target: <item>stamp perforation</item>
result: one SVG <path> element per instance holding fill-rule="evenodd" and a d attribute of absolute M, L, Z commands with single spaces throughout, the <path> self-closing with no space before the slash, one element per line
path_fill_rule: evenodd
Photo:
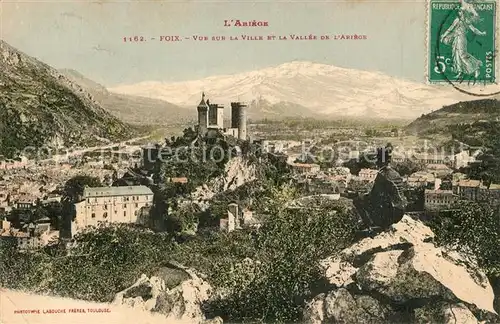
<path fill-rule="evenodd" d="M 450 83 L 457 89 L 456 83 L 461 83 L 467 77 L 465 84 L 477 87 L 481 85 L 485 88 L 497 83 L 500 69 L 497 55 L 499 51 L 497 37 L 500 37 L 500 32 L 497 28 L 497 20 L 500 15 L 497 0 L 485 0 L 481 1 L 473 0 L 429 0 L 425 2 L 426 9 L 425 24 L 426 28 L 425 41 L 425 76 L 427 84 L 435 84 Z M 439 35 L 435 35 L 436 31 L 433 19 L 439 16 L 443 21 L 439 28 Z M 434 5 L 436 4 L 457 4 L 457 6 L 448 8 Z M 482 96 L 496 95 L 498 92 L 487 94 L 476 94 Z M 441 55 L 440 49 L 447 48 L 446 54 Z M 445 46 L 436 48 L 431 42 Z M 434 63 L 436 59 L 444 61 L 446 56 L 446 63 L 439 62 Z M 440 72 L 433 68 L 433 64 L 437 65 Z M 447 27 L 442 30 L 446 20 Z M 432 55 L 440 55 L 434 59 Z M 466 92 L 463 88 L 458 91 Z M 456 74 L 453 78 L 452 74 Z"/>

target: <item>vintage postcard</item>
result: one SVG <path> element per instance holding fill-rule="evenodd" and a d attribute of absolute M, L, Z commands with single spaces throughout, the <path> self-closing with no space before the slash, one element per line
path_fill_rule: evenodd
<path fill-rule="evenodd" d="M 0 323 L 201 323 L 500 323 L 500 157 L 499 12 L 497 0 L 293 0 L 287 1 L 253 0 L 0 0 Z"/>

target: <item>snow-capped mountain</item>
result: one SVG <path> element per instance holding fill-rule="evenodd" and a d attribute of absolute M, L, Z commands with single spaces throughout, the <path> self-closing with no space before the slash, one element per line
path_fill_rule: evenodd
<path fill-rule="evenodd" d="M 426 85 L 394 78 L 378 72 L 372 72 L 341 68 L 329 65 L 295 61 L 269 68 L 231 75 L 220 75 L 192 81 L 168 83 L 158 82 L 145 82 L 129 85 L 121 85 L 109 89 L 110 91 L 125 94 L 142 96 L 165 100 L 181 106 L 197 106 L 202 90 L 213 103 L 226 104 L 235 100 L 253 103 L 254 108 L 261 102 L 266 102 L 266 107 L 259 110 L 263 112 L 279 106 L 282 111 L 286 106 L 294 105 L 295 115 L 299 106 L 305 109 L 304 114 L 310 116 L 311 112 L 318 115 L 329 116 L 367 116 L 375 118 L 413 118 L 461 100 L 473 99 L 446 86 Z"/>

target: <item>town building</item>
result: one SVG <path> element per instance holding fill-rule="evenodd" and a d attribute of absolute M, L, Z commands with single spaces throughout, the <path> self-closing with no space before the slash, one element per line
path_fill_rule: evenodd
<path fill-rule="evenodd" d="M 465 167 L 466 167 L 470 164 L 475 162 L 477 157 L 481 152 L 480 150 L 476 150 L 472 155 L 468 150 L 464 150 L 459 153 L 454 155 L 453 158 L 453 168 L 455 169 L 459 169 Z"/>
<path fill-rule="evenodd" d="M 253 212 L 247 209 L 240 211 L 239 205 L 235 203 L 228 204 L 227 217 L 220 219 L 219 226 L 220 230 L 224 232 L 231 232 L 237 229 L 253 227 L 251 228 L 258 228 L 261 226 L 261 222 L 258 219 L 254 218 Z"/>
<path fill-rule="evenodd" d="M 4 160 L 0 161 L 0 169 L 7 170 L 19 169 L 27 167 L 29 163 L 28 157 L 22 156 L 17 159 L 11 160 Z"/>
<path fill-rule="evenodd" d="M 33 208 L 36 204 L 37 198 L 33 196 L 27 195 L 22 195 L 20 198 L 15 201 L 15 208 L 20 209 L 29 209 Z"/>
<path fill-rule="evenodd" d="M 426 171 L 435 175 L 435 177 L 442 178 L 447 176 L 453 173 L 453 170 L 446 165 L 444 164 L 429 164 L 427 165 L 426 166 Z"/>
<path fill-rule="evenodd" d="M 442 164 L 449 165 L 453 163 L 453 157 L 448 155 L 443 152 L 437 152 L 433 153 L 414 153 L 413 155 L 413 159 L 418 162 L 425 164 Z"/>
<path fill-rule="evenodd" d="M 426 189 L 424 193 L 425 201 L 425 209 L 437 209 L 448 208 L 452 206 L 456 199 L 456 196 L 454 195 L 452 190 L 432 190 Z"/>
<path fill-rule="evenodd" d="M 310 194 L 340 194 L 345 192 L 347 188 L 347 183 L 342 176 L 334 176 L 330 177 L 319 177 L 306 179 L 305 185 L 306 187 L 306 191 Z"/>
<path fill-rule="evenodd" d="M 0 239 L 10 241 L 17 246 L 18 250 L 23 250 L 36 249 L 42 247 L 59 238 L 59 231 L 52 230 L 50 224 L 50 219 L 46 218 L 40 220 L 35 223 L 25 224 L 21 230 L 11 227 L 11 222 L 4 220 L 1 222 L 0 235 Z"/>
<path fill-rule="evenodd" d="M 419 171 L 410 175 L 407 179 L 407 184 L 410 186 L 415 187 L 426 186 L 424 187 L 434 186 L 436 181 L 436 178 L 434 174 L 427 172 L 423 171 Z"/>
<path fill-rule="evenodd" d="M 290 166 L 291 166 L 294 173 L 300 175 L 309 175 L 318 173 L 320 170 L 320 166 L 317 164 L 296 163 L 295 163 L 291 163 Z"/>
<path fill-rule="evenodd" d="M 180 183 L 184 184 L 188 183 L 188 178 L 186 177 L 174 177 L 170 178 L 166 178 L 167 183 L 168 182 L 175 183 Z"/>
<path fill-rule="evenodd" d="M 452 189 L 454 194 L 458 196 L 461 199 L 476 201 L 480 197 L 479 190 L 481 186 L 481 180 L 476 180 L 466 179 L 464 180 L 460 180 L 453 185 Z"/>
<path fill-rule="evenodd" d="M 375 169 L 361 169 L 358 174 L 358 178 L 359 176 L 360 180 L 365 181 L 371 182 L 375 181 L 379 171 Z"/>
<path fill-rule="evenodd" d="M 88 226 L 96 226 L 100 223 L 140 223 L 144 220 L 141 219 L 142 211 L 152 205 L 153 201 L 153 192 L 147 186 L 124 186 L 120 187 L 101 187 L 93 188 L 85 187 L 81 201 L 74 204 L 75 208 L 76 216 L 72 226 L 72 234 L 77 232 Z"/>
<path fill-rule="evenodd" d="M 392 154 L 392 162 L 401 163 L 406 161 L 409 159 L 406 153 L 404 152 L 397 151 L 393 151 Z"/>

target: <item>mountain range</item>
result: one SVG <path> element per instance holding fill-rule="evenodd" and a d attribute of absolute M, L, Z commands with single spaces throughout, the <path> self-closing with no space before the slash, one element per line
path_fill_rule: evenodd
<path fill-rule="evenodd" d="M 58 71 L 73 82 L 79 85 L 86 91 L 91 94 L 96 101 L 104 108 L 123 121 L 131 124 L 148 125 L 166 125 L 174 123 L 179 123 L 194 120 L 196 119 L 196 110 L 185 109 L 164 100 L 154 99 L 145 97 L 114 93 L 110 92 L 103 86 L 86 77 L 77 71 L 70 69 L 62 69 Z"/>
<path fill-rule="evenodd" d="M 91 95 L 78 84 L 70 80 L 55 69 L 19 51 L 0 39 L 0 154 L 7 158 L 14 157 L 27 148 L 31 151 L 45 147 L 49 149 L 85 145 L 97 145 L 104 142 L 115 141 L 133 137 L 137 134 L 137 130 L 129 125 L 121 121 L 100 106 Z"/>
<path fill-rule="evenodd" d="M 465 123 L 468 118 L 484 120 L 495 114 L 481 112 L 471 114 L 458 108 L 472 105 L 455 103 L 478 98 L 458 92 L 451 87 L 420 84 L 391 77 L 378 72 L 361 71 L 308 62 L 290 62 L 275 67 L 231 75 L 215 76 L 195 81 L 167 83 L 161 82 L 146 82 L 107 88 L 70 69 L 57 70 L 0 40 L 0 141 L 0 155 L 10 157 L 26 147 L 60 147 L 97 145 L 134 137 L 139 131 L 132 124 L 168 124 L 192 122 L 196 120 L 196 107 L 203 91 L 213 103 L 225 104 L 228 112 L 231 101 L 244 101 L 249 103 L 249 117 L 253 119 L 293 117 L 325 118 L 360 117 L 372 119 L 412 119 L 425 115 L 406 128 L 412 132 L 445 124 L 451 119 Z M 486 106 L 491 106 L 491 101 L 484 101 Z M 439 113 L 441 107 L 447 107 Z"/>
<path fill-rule="evenodd" d="M 120 85 L 109 88 L 110 92 L 166 100 L 180 106 L 193 108 L 198 104 L 202 90 L 213 103 L 225 104 L 228 108 L 230 101 L 242 101 L 250 103 L 249 116 L 262 118 L 292 116 L 301 116 L 327 118 L 346 117 L 356 117 L 413 119 L 421 115 L 459 101 L 475 99 L 475 97 L 461 93 L 447 85 L 428 85 L 399 79 L 377 72 L 362 71 L 309 62 L 295 61 L 277 66 L 239 74 L 214 76 L 198 80 L 168 83 L 151 81 L 125 85 Z"/>

